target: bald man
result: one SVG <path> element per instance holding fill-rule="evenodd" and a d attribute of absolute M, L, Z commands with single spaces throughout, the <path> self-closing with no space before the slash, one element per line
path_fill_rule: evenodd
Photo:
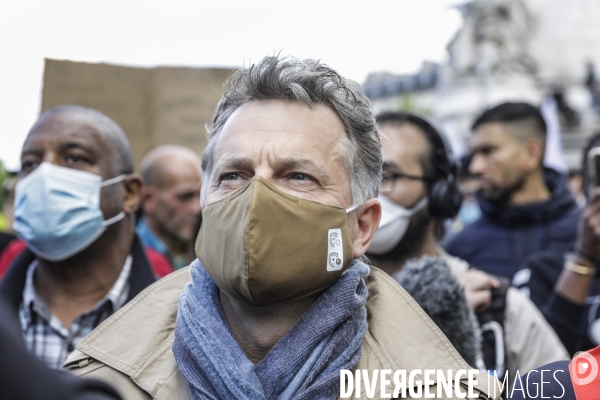
<path fill-rule="evenodd" d="M 188 249 L 195 239 L 198 230 L 200 214 L 200 193 L 201 173 L 200 158 L 196 153 L 185 147 L 172 145 L 164 145 L 156 148 L 147 154 L 142 161 L 140 170 L 146 184 L 143 190 L 142 210 L 144 215 L 137 227 L 137 231 L 145 245 L 163 254 L 170 261 L 173 271 L 182 268 L 189 264 Z"/>
<path fill-rule="evenodd" d="M 0 284 L 0 294 L 12 306 L 12 310 L 19 318 L 27 348 L 51 367 L 59 368 L 81 340 L 104 320 L 156 280 L 141 242 L 135 233 L 134 216 L 141 200 L 142 180 L 133 170 L 133 161 L 128 141 L 122 129 L 112 120 L 98 111 L 80 106 L 68 105 L 53 108 L 43 113 L 28 133 L 21 153 L 21 168 L 15 194 L 14 229 L 27 246 L 12 262 Z"/>

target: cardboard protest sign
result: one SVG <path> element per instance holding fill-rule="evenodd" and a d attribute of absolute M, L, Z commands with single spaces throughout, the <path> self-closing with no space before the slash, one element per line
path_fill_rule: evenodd
<path fill-rule="evenodd" d="M 99 110 L 114 119 L 125 131 L 131 143 L 136 166 L 148 151 L 160 144 L 179 144 L 201 153 L 206 140 L 205 124 L 210 124 L 213 113 L 222 95 L 222 85 L 232 70 L 217 68 L 194 68 L 172 67 L 141 68 L 46 59 L 42 100 L 42 111 L 57 105 L 66 104 L 79 104 Z"/>

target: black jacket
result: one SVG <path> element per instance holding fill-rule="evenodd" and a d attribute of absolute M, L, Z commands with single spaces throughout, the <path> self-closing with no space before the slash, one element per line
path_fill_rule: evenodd
<path fill-rule="evenodd" d="M 521 379 L 515 382 L 512 389 L 508 391 L 506 399 L 513 400 L 524 400 L 548 398 L 567 400 L 577 400 L 574 389 L 569 369 L 569 360 L 564 360 L 551 363 L 539 367 L 527 374 L 523 372 Z"/>
<path fill-rule="evenodd" d="M 511 278 L 524 258 L 534 253 L 545 250 L 570 251 L 574 245 L 580 211 L 566 185 L 565 177 L 553 170 L 545 169 L 545 180 L 551 195 L 550 199 L 542 202 L 531 203 L 516 207 L 512 207 L 487 201 L 478 195 L 478 201 L 482 210 L 482 217 L 449 240 L 445 247 L 448 253 L 466 261 L 471 265 L 488 273 Z"/>
<path fill-rule="evenodd" d="M 8 304 L 14 316 L 18 315 L 18 311 L 22 301 L 23 291 L 25 286 L 28 267 L 35 258 L 34 254 L 28 249 L 26 249 L 18 255 L 9 267 L 0 282 L 0 295 Z M 132 262 L 129 280 L 130 288 L 127 303 L 143 290 L 157 280 L 150 263 L 147 258 L 145 251 L 140 239 L 136 235 L 133 241 L 130 253 L 132 256 Z"/>
<path fill-rule="evenodd" d="M 563 252 L 550 251 L 536 254 L 526 259 L 521 265 L 518 272 L 514 276 L 512 283 L 530 297 L 531 301 L 541 310 L 547 320 L 554 329 L 570 354 L 591 349 L 600 344 L 600 264 L 592 284 L 586 306 L 581 306 L 573 303 L 553 291 L 563 268 L 565 258 Z"/>

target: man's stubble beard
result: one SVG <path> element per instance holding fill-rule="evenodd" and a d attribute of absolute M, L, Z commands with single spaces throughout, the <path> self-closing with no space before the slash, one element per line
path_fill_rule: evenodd
<path fill-rule="evenodd" d="M 196 224 L 191 221 L 184 220 L 177 223 L 173 223 L 173 221 L 169 221 L 166 223 L 161 218 L 156 221 L 159 229 L 161 229 L 162 233 L 181 246 L 187 248 L 190 244 L 195 238 L 193 231 L 193 226 Z"/>
<path fill-rule="evenodd" d="M 428 233 L 431 220 L 427 207 L 426 207 L 411 217 L 408 228 L 399 243 L 391 250 L 387 253 L 380 255 L 373 255 L 367 254 L 370 259 L 390 262 L 404 262 L 413 257 L 419 254 L 425 242 L 425 239 Z"/>
<path fill-rule="evenodd" d="M 490 189 L 486 191 L 487 190 L 482 190 L 482 195 L 485 200 L 496 203 L 501 204 L 507 204 L 510 200 L 514 193 L 518 192 L 524 187 L 526 179 L 522 173 L 513 184 L 503 188 L 495 184 L 490 182 Z"/>

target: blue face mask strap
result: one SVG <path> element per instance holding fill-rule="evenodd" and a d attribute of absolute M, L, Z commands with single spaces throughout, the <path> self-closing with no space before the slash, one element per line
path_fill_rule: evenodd
<path fill-rule="evenodd" d="M 122 174 L 118 176 L 101 182 L 100 186 L 103 187 L 108 186 L 122 181 L 127 178 L 127 174 Z"/>

